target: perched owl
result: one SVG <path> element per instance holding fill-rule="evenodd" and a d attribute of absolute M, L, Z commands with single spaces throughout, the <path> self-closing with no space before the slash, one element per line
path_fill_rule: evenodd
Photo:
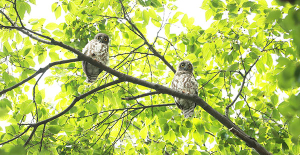
<path fill-rule="evenodd" d="M 106 34 L 102 33 L 98 33 L 94 38 L 93 40 L 89 41 L 87 45 L 83 48 L 83 54 L 84 54 L 100 62 L 105 65 L 108 65 L 109 61 L 109 45 L 108 47 L 109 40 L 109 36 Z M 87 77 L 87 82 L 89 82 L 90 83 L 95 81 L 100 73 L 104 70 L 102 69 L 97 67 L 85 61 L 82 61 L 82 64 L 83 70 L 85 73 Z"/>
<path fill-rule="evenodd" d="M 193 72 L 193 66 L 190 61 L 181 61 L 179 65 L 172 81 L 171 86 L 172 89 L 185 93 L 192 94 L 197 94 L 198 96 L 198 83 L 195 78 Z M 194 112 L 194 108 L 196 107 L 196 103 L 192 101 L 184 99 L 178 98 L 179 97 L 174 97 L 175 103 L 179 109 L 181 109 L 183 114 L 185 118 L 191 117 L 192 116 Z"/>

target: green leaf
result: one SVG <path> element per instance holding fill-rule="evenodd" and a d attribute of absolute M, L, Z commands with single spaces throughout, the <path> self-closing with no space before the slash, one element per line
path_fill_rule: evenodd
<path fill-rule="evenodd" d="M 48 129 L 51 133 L 55 134 L 59 133 L 62 127 L 58 125 L 50 125 L 48 128 Z"/>
<path fill-rule="evenodd" d="M 278 96 L 275 94 L 274 93 L 271 97 L 271 102 L 274 104 L 272 105 L 277 105 L 278 103 Z"/>
<path fill-rule="evenodd" d="M 26 155 L 27 153 L 26 149 L 21 145 L 13 145 L 13 146 L 9 148 L 8 154 L 11 155 Z"/>
<path fill-rule="evenodd" d="M 170 24 L 166 24 L 165 27 L 165 34 L 168 38 L 170 34 Z"/>
<path fill-rule="evenodd" d="M 7 52 L 12 52 L 12 49 L 10 44 L 6 41 L 5 41 L 3 45 L 5 46 L 3 46 L 3 50 L 7 50 L 5 51 Z M 4 49 L 4 48 L 5 48 L 6 49 Z"/>
<path fill-rule="evenodd" d="M 155 19 L 151 18 L 151 22 L 157 27 L 161 27 L 161 23 Z"/>
<path fill-rule="evenodd" d="M 9 117 L 8 112 L 10 111 L 6 108 L 4 108 L 0 107 L 0 121 L 4 121 L 8 119 L 7 118 Z"/>
<path fill-rule="evenodd" d="M 169 133 L 170 134 L 169 137 L 170 135 L 169 141 L 172 143 L 174 143 L 176 138 L 176 136 L 174 132 L 174 131 L 171 130 Z"/>
<path fill-rule="evenodd" d="M 270 69 L 273 65 L 273 59 L 271 55 L 272 54 L 267 54 L 267 64 L 269 67 Z"/>
<path fill-rule="evenodd" d="M 199 134 L 204 134 L 205 130 L 205 129 L 203 125 L 198 118 L 193 118 L 193 121 L 196 128 Z"/>
<path fill-rule="evenodd" d="M 64 35 L 64 33 L 63 32 L 59 30 L 56 30 L 52 33 L 55 35 L 59 37 L 63 37 Z"/>
<path fill-rule="evenodd" d="M 22 56 L 26 56 L 31 50 L 31 48 L 25 48 L 27 49 L 23 50 Z"/>
<path fill-rule="evenodd" d="M 169 131 L 169 126 L 166 122 L 164 125 L 163 123 L 163 127 L 164 135 L 166 135 Z"/>
<path fill-rule="evenodd" d="M 300 119 L 296 117 L 294 118 L 293 119 L 289 124 L 289 130 L 292 135 L 296 137 L 300 135 L 299 125 L 300 123 Z"/>
<path fill-rule="evenodd" d="M 10 78 L 7 72 L 3 72 L 2 75 L 2 80 L 3 78 L 5 83 L 9 83 L 10 79 Z"/>
<path fill-rule="evenodd" d="M 59 5 L 55 10 L 55 16 L 57 20 L 61 15 L 61 7 Z"/>
<path fill-rule="evenodd" d="M 185 127 L 181 126 L 180 129 L 181 134 L 186 137 L 188 133 L 188 129 Z"/>
<path fill-rule="evenodd" d="M 211 18 L 213 14 L 213 10 L 211 9 L 210 9 L 206 11 L 205 14 L 205 20 L 207 21 Z"/>
<path fill-rule="evenodd" d="M 268 23 L 269 22 L 274 22 L 274 20 L 279 20 L 277 19 L 281 18 L 281 11 L 278 9 L 274 9 L 276 10 L 271 10 L 269 14 L 266 19 Z"/>
<path fill-rule="evenodd" d="M 35 5 L 36 5 L 36 0 L 29 0 L 29 2 Z"/>
<path fill-rule="evenodd" d="M 243 106 L 244 105 L 244 101 L 240 101 L 236 102 L 235 106 L 235 110 L 241 109 Z"/>
<path fill-rule="evenodd" d="M 257 35 L 256 37 L 255 44 L 260 47 L 261 47 L 265 46 L 263 45 L 264 33 L 263 31 L 260 31 Z"/>
<path fill-rule="evenodd" d="M 147 131 L 148 133 L 147 127 L 146 127 L 142 128 L 142 130 L 140 132 L 140 136 L 144 139 L 148 138 L 147 137 Z"/>
<path fill-rule="evenodd" d="M 295 110 L 290 107 L 288 103 L 288 102 L 283 101 L 285 102 L 280 103 L 278 107 L 279 112 L 285 117 L 289 119 L 293 117 L 295 114 Z"/>
<path fill-rule="evenodd" d="M 185 127 L 190 128 L 192 128 L 193 124 L 192 125 L 191 121 L 187 120 L 185 123 Z"/>
<path fill-rule="evenodd" d="M 8 107 L 11 111 L 12 109 L 12 102 L 9 100 L 5 98 L 4 98 L 0 100 L 0 108 L 7 108 Z"/>
<path fill-rule="evenodd" d="M 252 47 L 251 49 L 250 47 L 251 52 L 255 53 L 257 56 L 263 55 L 262 54 L 262 52 L 256 48 Z"/>
<path fill-rule="evenodd" d="M 58 61 L 59 59 L 59 55 L 55 52 L 49 52 L 49 55 L 51 59 L 51 62 Z"/>
<path fill-rule="evenodd" d="M 33 112 L 34 106 L 34 105 L 31 100 L 28 100 L 26 101 L 21 104 L 20 111 L 21 114 L 27 114 L 31 112 Z"/>
<path fill-rule="evenodd" d="M 240 64 L 236 63 L 234 64 L 229 67 L 228 67 L 226 71 L 234 71 L 238 70 L 239 66 L 239 65 Z"/>
<path fill-rule="evenodd" d="M 247 8 L 247 7 L 251 7 L 256 3 L 252 1 L 245 1 L 242 6 L 242 7 Z"/>
<path fill-rule="evenodd" d="M 45 60 L 47 56 L 47 52 L 45 51 L 38 56 L 38 60 L 39 64 L 43 63 Z"/>
<path fill-rule="evenodd" d="M 146 24 L 148 24 L 149 20 L 150 19 L 149 12 L 145 10 L 143 10 L 143 19 Z"/>
<path fill-rule="evenodd" d="M 23 38 L 20 34 L 21 33 L 16 33 L 16 41 L 18 44 L 22 42 Z"/>
<path fill-rule="evenodd" d="M 58 2 L 56 2 L 52 4 L 51 7 L 52 12 L 54 12 L 57 7 Z"/>
<path fill-rule="evenodd" d="M 185 13 L 183 17 L 181 20 L 181 24 L 185 27 L 188 22 L 188 17 Z"/>
<path fill-rule="evenodd" d="M 86 104 L 86 106 L 85 106 L 87 110 L 91 113 L 98 113 L 97 106 L 93 103 L 89 103 L 91 104 Z"/>
<path fill-rule="evenodd" d="M 137 45 L 141 45 L 144 41 L 143 39 L 139 38 L 134 40 L 130 43 Z"/>
<path fill-rule="evenodd" d="M 76 5 L 74 4 L 75 3 L 71 1 L 69 2 L 67 7 L 70 12 L 74 14 L 76 13 L 77 9 Z"/>
<path fill-rule="evenodd" d="M 51 30 L 53 30 L 57 28 L 59 26 L 55 23 L 51 23 L 47 24 L 45 28 Z"/>

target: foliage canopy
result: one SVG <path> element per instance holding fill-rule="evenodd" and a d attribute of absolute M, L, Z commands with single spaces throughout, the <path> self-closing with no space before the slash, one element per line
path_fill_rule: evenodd
<path fill-rule="evenodd" d="M 201 7 L 205 11 L 205 20 L 215 20 L 206 31 L 194 23 L 194 19 L 187 14 L 178 11 L 174 0 L 114 0 L 110 1 L 106 0 L 91 1 L 87 0 L 57 1 L 51 7 L 56 18 L 65 18 L 63 23 L 47 22 L 47 18 L 31 19 L 25 25 L 24 17 L 29 15 L 36 0 L 8 0 L 0 2 L 0 35 L 1 41 L 0 56 L 1 60 L 0 69 L 0 118 L 12 124 L 4 128 L 6 132 L 0 132 L 0 153 L 13 153 L 18 151 L 37 154 L 38 152 L 58 154 L 104 154 L 108 153 L 123 154 L 233 154 L 256 154 L 261 151 L 249 144 L 220 120 L 232 121 L 246 134 L 256 141 L 273 154 L 300 154 L 299 134 L 300 96 L 299 92 L 300 80 L 300 12 L 298 4 L 294 5 L 273 1 L 271 8 L 265 0 L 252 1 L 240 0 L 204 0 Z M 221 115 L 213 115 L 200 104 L 196 107 L 194 118 L 185 119 L 174 105 L 173 92 L 160 86 L 169 87 L 177 64 L 183 60 L 190 60 L 195 68 L 194 73 L 200 86 L 199 96 Z M 80 60 L 87 59 L 76 53 L 76 49 L 81 50 L 99 31 L 110 35 L 110 67 L 126 75 L 117 76 L 108 69 L 99 76 L 99 80 L 92 84 L 86 84 Z M 55 98 L 49 98 L 52 92 L 47 89 L 59 85 Z M 174 27 L 182 27 L 181 33 L 174 33 Z M 132 80 L 131 76 L 141 80 Z"/>

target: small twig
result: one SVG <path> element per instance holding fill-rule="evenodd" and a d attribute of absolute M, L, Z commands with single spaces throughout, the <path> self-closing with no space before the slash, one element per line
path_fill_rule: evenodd
<path fill-rule="evenodd" d="M 15 0 L 13 4 L 13 7 L 15 11 L 20 22 L 22 27 L 24 27 L 23 23 L 22 22 L 21 18 L 17 10 L 16 5 L 17 5 L 16 0 Z"/>
<path fill-rule="evenodd" d="M 26 133 L 30 128 L 30 126 L 28 126 L 23 132 L 11 139 L 4 142 L 0 143 L 1 146 L 14 140 L 20 137 Z"/>
<path fill-rule="evenodd" d="M 36 111 L 36 122 L 38 122 L 38 110 L 36 101 L 35 96 L 35 89 L 39 81 L 46 71 L 42 73 L 36 82 L 33 88 L 33 101 L 35 105 Z"/>
<path fill-rule="evenodd" d="M 40 151 L 41 153 L 43 139 L 44 137 L 46 124 L 45 122 L 43 129 L 42 136 L 40 143 L 39 153 Z"/>
<path fill-rule="evenodd" d="M 127 97 L 121 99 L 123 100 L 133 100 L 143 97 L 156 94 L 160 94 L 160 92 L 156 91 L 152 92 L 151 92 L 139 95 L 131 97 Z"/>
<path fill-rule="evenodd" d="M 255 62 L 251 65 L 249 69 L 245 74 L 246 75 L 242 75 L 242 74 L 243 73 L 239 72 L 242 76 L 243 78 L 242 84 L 238 93 L 235 98 L 230 104 L 226 106 L 225 113 L 225 114 L 228 118 L 229 109 L 236 101 L 239 96 L 240 96 L 244 86 L 246 79 L 247 75 L 249 74 L 252 69 L 256 64 L 260 58 L 261 57 L 258 57 Z M 271 44 L 274 40 L 273 38 L 271 41 L 267 43 L 261 51 L 261 52 L 264 51 L 265 48 Z"/>

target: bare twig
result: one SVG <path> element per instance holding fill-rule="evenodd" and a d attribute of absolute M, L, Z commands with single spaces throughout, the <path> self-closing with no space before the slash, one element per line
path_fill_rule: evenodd
<path fill-rule="evenodd" d="M 139 95 L 131 97 L 129 97 L 121 98 L 124 100 L 133 100 L 143 97 L 156 94 L 160 94 L 160 92 L 156 91 L 152 92 L 151 92 Z"/>
<path fill-rule="evenodd" d="M 43 140 L 45 134 L 45 130 L 46 124 L 44 124 L 42 135 L 42 138 L 41 138 L 39 151 L 41 152 Z"/>
<path fill-rule="evenodd" d="M 35 105 L 36 111 L 36 122 L 38 122 L 38 110 L 36 100 L 35 93 L 35 89 L 39 81 L 44 74 L 46 72 L 43 72 L 38 79 L 35 84 L 33 88 L 33 101 Z"/>
<path fill-rule="evenodd" d="M 163 57 L 165 56 L 160 55 L 158 51 L 156 51 L 156 50 L 148 41 L 144 35 L 135 25 L 128 16 L 125 10 L 124 6 L 122 2 L 122 0 L 119 0 L 120 3 L 123 11 L 123 15 L 125 20 L 132 26 L 134 30 L 130 29 L 131 30 L 135 33 L 142 39 L 144 40 L 144 42 L 153 53 L 156 56 L 162 60 L 175 74 L 176 71 L 172 65 Z"/>

